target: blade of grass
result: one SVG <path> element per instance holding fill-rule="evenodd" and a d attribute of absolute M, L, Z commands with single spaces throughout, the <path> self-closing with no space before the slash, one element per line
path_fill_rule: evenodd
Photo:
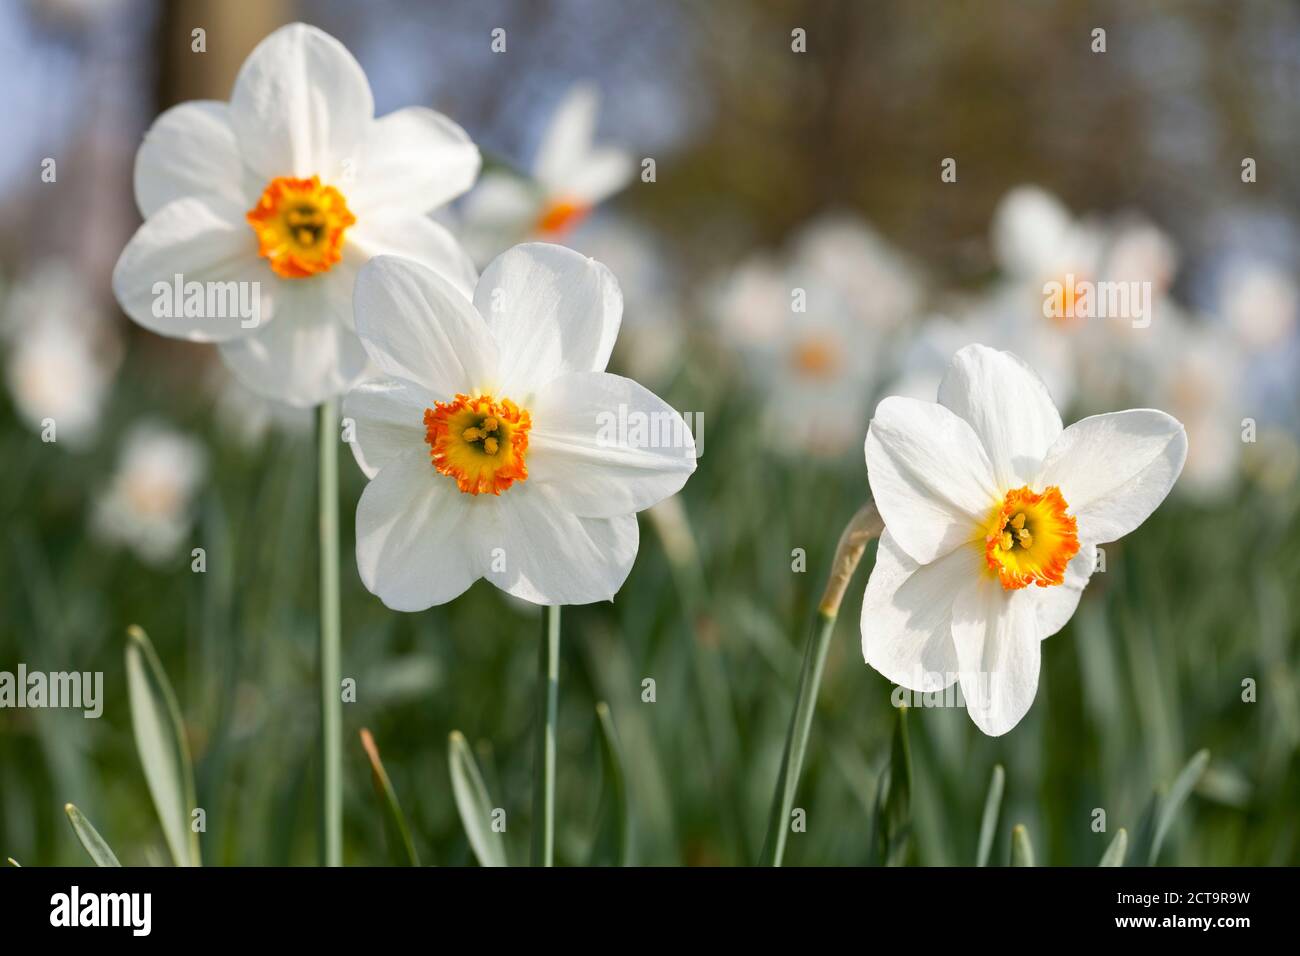
<path fill-rule="evenodd" d="M 508 865 L 504 835 L 492 829 L 493 803 L 477 763 L 465 738 L 459 731 L 452 731 L 449 740 L 449 766 L 455 804 L 471 848 L 482 867 L 503 867 Z"/>
<path fill-rule="evenodd" d="M 632 850 L 632 823 L 630 800 L 626 782 L 622 749 L 608 704 L 603 701 L 596 703 L 596 712 L 600 729 L 603 760 L 606 774 L 609 781 L 615 820 L 615 861 L 618 866 L 631 866 Z"/>
<path fill-rule="evenodd" d="M 200 866 L 201 856 L 198 835 L 190 825 L 190 816 L 196 802 L 193 769 L 178 702 L 149 638 L 140 627 L 132 625 L 127 631 L 126 673 L 135 740 L 148 787 L 175 866 Z"/>
<path fill-rule="evenodd" d="M 1147 865 L 1154 866 L 1170 829 L 1179 811 L 1208 766 L 1210 755 L 1209 750 L 1203 749 L 1195 754 L 1182 769 L 1167 793 L 1159 802 L 1154 835 L 1147 856 Z"/>
<path fill-rule="evenodd" d="M 980 830 L 976 864 L 978 868 L 987 866 L 996 832 L 1005 783 L 1005 772 L 1003 767 L 999 764 L 994 767 L 985 803 Z"/>
<path fill-rule="evenodd" d="M 1128 842 L 1127 831 L 1120 827 L 1098 864 L 1101 867 L 1122 867 L 1127 852 Z"/>
<path fill-rule="evenodd" d="M 868 542 L 879 535 L 883 529 L 883 522 L 873 503 L 869 502 L 858 510 L 845 528 L 838 543 L 830 577 L 818 608 L 806 646 L 792 713 L 769 817 L 761 858 L 763 865 L 778 866 L 782 863 L 792 810 L 830 641 L 844 592 Z"/>
<path fill-rule="evenodd" d="M 891 746 L 891 757 L 887 788 L 881 812 L 877 817 L 877 825 L 881 830 L 878 844 L 884 856 L 884 863 L 888 866 L 903 865 L 910 847 L 912 770 L 907 724 L 907 706 L 897 708 L 897 718 Z"/>
<path fill-rule="evenodd" d="M 420 866 L 419 856 L 412 839 L 410 830 L 371 733 L 365 727 L 360 730 L 361 742 L 371 766 L 372 784 L 384 815 L 385 827 L 390 849 L 395 861 L 401 865 Z"/>
<path fill-rule="evenodd" d="M 1026 827 L 1020 823 L 1013 827 L 1011 836 L 1010 865 L 1014 867 L 1032 867 L 1036 865 L 1032 844 Z"/>
<path fill-rule="evenodd" d="M 120 867 L 121 865 L 116 855 L 99 833 L 74 804 L 68 802 L 64 809 L 76 835 L 93 862 L 99 867 Z M 16 865 L 11 858 L 10 862 Z"/>

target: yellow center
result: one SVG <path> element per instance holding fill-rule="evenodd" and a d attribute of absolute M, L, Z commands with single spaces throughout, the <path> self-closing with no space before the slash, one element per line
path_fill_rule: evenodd
<path fill-rule="evenodd" d="M 577 200 L 558 198 L 549 201 L 544 205 L 539 215 L 535 228 L 537 232 L 545 236 L 554 237 L 565 233 L 580 222 L 590 211 L 590 206 Z"/>
<path fill-rule="evenodd" d="M 1067 513 L 1068 506 L 1057 486 L 1050 486 L 1040 494 L 1024 487 L 1008 492 L 1003 502 L 995 506 L 983 531 L 986 565 L 995 573 L 1006 590 L 1020 589 L 1030 584 L 1046 587 L 1063 583 L 1067 565 L 1079 549 L 1076 519 Z"/>
<path fill-rule="evenodd" d="M 1059 288 L 1053 291 L 1049 297 L 1053 322 L 1062 328 L 1073 327 L 1079 312 L 1087 309 L 1088 287 L 1080 285 L 1084 280 L 1080 277 L 1067 274 L 1060 277 L 1057 281 Z"/>
<path fill-rule="evenodd" d="M 322 185 L 318 176 L 307 179 L 279 177 L 272 180 L 246 218 L 258 238 L 260 255 L 267 259 L 273 272 L 284 278 L 305 278 L 327 271 L 341 259 L 344 233 L 356 221 L 341 193 L 335 187 Z"/>
<path fill-rule="evenodd" d="M 435 408 L 425 410 L 424 421 L 432 462 L 438 473 L 454 478 L 461 492 L 476 495 L 486 493 L 499 495 L 516 481 L 525 481 L 528 477 L 525 461 L 531 420 L 528 412 L 508 399 L 496 400 L 488 394 L 472 397 L 458 394 L 452 402 L 435 402 Z"/>

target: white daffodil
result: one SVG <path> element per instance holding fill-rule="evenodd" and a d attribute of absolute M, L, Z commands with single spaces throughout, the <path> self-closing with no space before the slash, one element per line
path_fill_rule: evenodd
<path fill-rule="evenodd" d="M 593 84 L 579 82 L 567 92 L 544 131 L 527 180 L 505 173 L 487 174 L 465 203 L 466 245 L 478 261 L 486 261 L 503 247 L 527 238 L 549 241 L 560 241 L 598 205 L 626 187 L 634 177 L 634 157 L 623 149 L 595 144 L 595 131 L 601 96 Z"/>
<path fill-rule="evenodd" d="M 92 299 L 79 274 L 67 263 L 47 261 L 15 284 L 8 298 L 0 326 L 0 335 L 9 345 L 5 361 L 5 379 L 18 413 L 30 428 L 55 441 L 76 448 L 87 446 L 95 436 L 122 355 L 119 336 Z"/>
<path fill-rule="evenodd" d="M 316 404 L 347 389 L 364 371 L 365 355 L 352 329 L 351 297 L 357 269 L 375 254 L 396 253 L 427 264 L 469 294 L 475 279 L 474 267 L 447 230 L 425 215 L 468 189 L 478 174 L 480 155 L 461 128 L 441 114 L 425 108 L 406 108 L 376 119 L 371 89 L 359 64 L 338 41 L 316 28 L 296 23 L 273 32 L 254 49 L 239 71 L 230 102 L 198 101 L 176 106 L 155 120 L 136 156 L 135 195 L 145 221 L 119 258 L 112 283 L 119 302 L 130 317 L 159 334 L 219 344 L 224 360 L 247 385 L 265 396 L 300 406 Z"/>
<path fill-rule="evenodd" d="M 885 525 L 861 610 L 865 661 L 892 681 L 915 691 L 939 691 L 958 681 L 970 716 L 985 734 L 1001 735 L 1015 726 L 1031 706 L 1038 684 L 1041 640 L 1059 631 L 1072 615 L 1095 566 L 1096 546 L 1127 534 L 1143 522 L 1168 494 L 1186 459 L 1187 439 L 1180 423 L 1160 410 L 1138 409 L 1086 418 L 1065 429 L 1042 381 L 1014 355 L 974 344 L 957 353 L 940 387 L 937 404 L 893 396 L 881 402 L 869 427 L 865 447 L 871 490 Z"/>
<path fill-rule="evenodd" d="M 694 442 L 681 416 L 636 382 L 604 372 L 620 323 L 622 300 L 616 281 L 606 267 L 571 250 L 549 244 L 527 244 L 508 250 L 486 268 L 470 303 L 433 271 L 397 257 L 379 257 L 362 270 L 356 286 L 356 324 L 363 346 L 386 379 L 358 385 L 345 398 L 344 415 L 355 422 L 354 455 L 370 480 L 357 509 L 357 561 L 363 583 L 390 608 L 411 611 L 450 601 L 481 577 L 524 601 L 542 604 L 578 604 L 610 599 L 626 578 L 638 548 L 637 512 L 676 492 L 695 468 Z"/>
<path fill-rule="evenodd" d="M 92 529 L 104 542 L 130 547 L 143 561 L 160 566 L 173 559 L 193 524 L 193 499 L 206 474 L 207 457 L 202 446 L 194 439 L 160 423 L 147 421 L 134 426 L 125 437 L 118 466 L 105 492 L 97 499 L 92 517 Z"/>

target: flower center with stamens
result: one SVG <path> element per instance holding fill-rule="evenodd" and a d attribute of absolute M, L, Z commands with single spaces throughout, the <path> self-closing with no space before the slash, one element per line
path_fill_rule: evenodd
<path fill-rule="evenodd" d="M 832 344 L 824 339 L 809 337 L 797 343 L 792 350 L 789 357 L 790 365 L 798 376 L 811 379 L 828 379 L 834 377 L 840 366 L 840 359 Z"/>
<path fill-rule="evenodd" d="M 356 221 L 341 193 L 335 187 L 322 185 L 317 175 L 307 179 L 276 177 L 266 188 L 256 204 L 245 216 L 257 236 L 260 255 L 268 260 L 272 270 L 283 278 L 305 278 L 327 271 L 341 259 L 344 233 Z"/>
<path fill-rule="evenodd" d="M 423 419 L 432 462 L 438 473 L 454 478 L 461 492 L 475 495 L 488 493 L 499 495 L 516 481 L 525 481 L 528 477 L 525 459 L 531 422 L 529 413 L 508 399 L 496 400 L 490 395 L 471 397 L 459 393 L 452 402 L 435 402 L 435 408 L 425 410 Z"/>
<path fill-rule="evenodd" d="M 1003 502 L 994 507 L 983 534 L 987 567 L 997 575 L 1004 589 L 1015 590 L 1034 584 L 1042 587 L 1063 584 L 1066 567 L 1080 547 L 1077 535 L 1076 519 L 1067 513 L 1068 506 L 1057 486 L 1050 486 L 1040 494 L 1024 487 L 1008 492 Z"/>
<path fill-rule="evenodd" d="M 539 214 L 535 228 L 538 233 L 549 236 L 563 234 L 576 225 L 590 212 L 590 205 L 574 200 L 563 198 L 548 200 Z"/>

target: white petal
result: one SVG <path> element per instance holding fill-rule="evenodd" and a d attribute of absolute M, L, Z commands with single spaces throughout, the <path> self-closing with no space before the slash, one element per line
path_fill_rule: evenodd
<path fill-rule="evenodd" d="M 363 219 L 362 213 L 392 208 L 404 213 L 430 212 L 464 193 L 472 186 L 481 166 L 480 152 L 462 128 L 443 114 L 424 107 L 409 107 L 386 115 L 373 122 L 365 142 L 355 182 L 346 187 L 346 196 L 351 210 Z"/>
<path fill-rule="evenodd" d="M 143 217 L 149 217 L 173 200 L 186 197 L 215 197 L 245 209 L 251 208 L 262 188 L 252 179 L 243 163 L 234 131 L 229 120 L 227 103 L 214 101 L 192 101 L 172 107 L 159 116 L 148 130 L 136 156 L 134 171 L 134 187 L 137 204 Z"/>
<path fill-rule="evenodd" d="M 517 245 L 494 260 L 484 272 L 473 295 L 476 307 L 487 320 L 500 349 L 499 381 L 502 395 L 524 403 L 537 388 L 570 371 L 604 371 L 618 331 L 622 312 L 622 295 L 612 274 L 602 264 L 562 246 L 540 243 Z"/>
<path fill-rule="evenodd" d="M 497 365 L 497 350 L 486 324 L 468 300 L 446 280 L 421 264 L 401 258 L 381 255 L 362 268 L 357 279 L 354 300 L 356 330 L 373 362 L 387 375 L 416 383 L 443 400 L 450 400 L 455 394 L 490 388 Z"/>
<path fill-rule="evenodd" d="M 564 510 L 548 491 L 529 482 L 515 484 L 498 498 L 478 503 L 475 515 L 475 535 L 486 552 L 487 568 L 483 576 L 515 597 L 537 604 L 583 604 L 611 600 L 630 572 L 639 544 L 639 527 L 634 514 L 607 519 L 578 517 Z"/>
<path fill-rule="evenodd" d="M 371 88 L 360 65 L 339 41 L 317 28 L 296 22 L 275 31 L 259 43 L 242 65 L 231 96 L 230 117 L 247 164 L 266 180 L 282 176 L 308 177 L 316 175 L 329 182 L 344 181 L 359 159 L 359 150 L 375 117 Z"/>
<path fill-rule="evenodd" d="M 560 186 L 552 187 L 561 198 L 567 196 L 581 201 L 588 205 L 593 206 L 622 190 L 634 178 L 635 160 L 631 155 L 620 149 L 606 147 L 595 151 L 570 173 L 568 181 Z"/>
<path fill-rule="evenodd" d="M 435 472 L 426 454 L 416 451 L 389 461 L 367 485 L 358 503 L 356 519 L 357 567 L 364 585 L 390 608 L 401 611 L 417 611 L 453 600 L 481 576 L 469 527 L 472 513 L 454 481 Z"/>
<path fill-rule="evenodd" d="M 880 403 L 869 427 L 866 443 L 868 477 L 874 499 L 892 536 L 906 554 L 919 563 L 929 563 L 973 538 L 1001 496 L 995 490 L 992 468 L 982 445 L 969 424 L 942 405 L 891 396 Z"/>
<path fill-rule="evenodd" d="M 533 166 L 536 179 L 550 189 L 567 186 L 571 171 L 580 166 L 591 150 L 600 95 L 592 84 L 582 83 L 573 86 L 561 102 L 544 133 Z"/>
<path fill-rule="evenodd" d="M 1098 543 L 1107 543 L 1125 535 L 1142 523 L 1167 496 L 1183 467 L 1187 453 L 1187 437 L 1182 425 L 1166 413 L 1150 409 L 1136 409 L 1085 418 L 1066 429 L 1050 450 L 1038 480 L 1039 487 L 1058 485 L 1071 513 L 1077 518 L 1079 535 Z"/>
<path fill-rule="evenodd" d="M 868 581 L 861 613 L 862 647 L 865 661 L 893 683 L 916 691 L 939 691 L 951 685 L 957 678 L 959 668 L 952 633 L 952 607 L 956 593 L 979 573 L 978 556 L 973 549 L 959 548 L 932 563 L 920 566 L 907 556 L 887 529 L 879 540 L 875 563 Z"/>
<path fill-rule="evenodd" d="M 1096 545 L 1081 540 L 1079 551 L 1067 566 L 1064 581 L 1061 585 L 1045 587 L 1031 587 L 1025 589 L 1031 596 L 1035 605 L 1041 639 L 1045 639 L 1057 633 L 1071 618 L 1096 566 Z"/>
<path fill-rule="evenodd" d="M 418 263 L 432 270 L 452 284 L 467 300 L 472 296 L 478 276 L 472 260 L 446 227 L 426 216 L 386 216 L 362 218 L 348 231 L 345 255 L 360 266 L 373 257 L 384 255 L 400 256 Z"/>
<path fill-rule="evenodd" d="M 313 406 L 345 391 L 363 375 L 366 363 L 365 351 L 349 326 L 350 296 L 354 274 L 342 264 L 321 275 L 299 280 L 279 280 L 276 291 L 276 320 L 266 325 L 254 336 L 221 344 L 222 358 L 244 384 L 264 396 L 297 407 Z"/>
<path fill-rule="evenodd" d="M 433 407 L 437 397 L 414 383 L 397 379 L 380 379 L 361 383 L 349 391 L 343 402 L 343 416 L 355 422 L 355 430 L 351 446 L 355 459 L 364 473 L 371 478 L 390 461 L 414 450 L 423 450 L 427 457 L 428 447 L 425 441 L 424 410 Z"/>
<path fill-rule="evenodd" d="M 973 721 L 987 735 L 1000 736 L 1013 728 L 1029 709 L 1037 692 L 1041 655 L 1036 607 L 1027 589 L 1005 591 L 994 577 L 980 576 L 958 593 L 953 605 L 953 637 L 959 662 L 961 688 L 967 709 Z"/>
<path fill-rule="evenodd" d="M 112 285 L 120 306 L 135 322 L 159 334 L 196 341 L 224 341 L 247 336 L 268 325 L 277 282 L 273 274 L 257 254 L 257 242 L 240 209 L 226 200 L 185 198 L 167 204 L 139 228 L 122 253 L 114 269 Z M 243 298 L 251 307 L 255 293 L 261 308 L 258 324 L 243 318 L 228 295 L 232 290 L 238 296 L 242 289 L 222 285 L 225 307 L 213 300 L 215 316 L 184 316 L 184 302 L 175 302 L 174 288 L 178 273 L 184 283 L 249 283 L 242 288 Z M 204 312 L 207 312 L 208 286 L 204 286 Z"/>
<path fill-rule="evenodd" d="M 957 352 L 940 385 L 938 401 L 969 423 L 979 437 L 989 457 L 999 489 L 1004 491 L 1028 485 L 1039 473 L 1043 460 L 1052 444 L 1063 431 L 1060 416 L 1041 378 L 1014 354 L 980 345 L 969 345 Z"/>
<path fill-rule="evenodd" d="M 532 421 L 527 458 L 529 482 L 548 489 L 567 511 L 586 517 L 611 517 L 638 512 L 677 492 L 695 468 L 694 439 L 681 416 L 656 395 L 630 379 L 602 372 L 578 372 L 565 375 L 543 386 L 530 410 Z"/>

